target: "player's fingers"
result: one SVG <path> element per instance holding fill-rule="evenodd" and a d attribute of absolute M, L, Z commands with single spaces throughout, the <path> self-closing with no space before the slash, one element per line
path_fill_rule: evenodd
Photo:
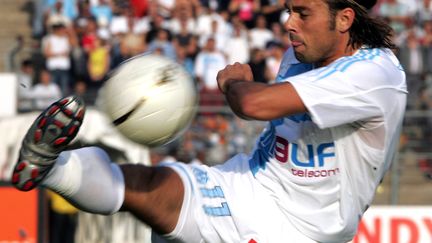
<path fill-rule="evenodd" d="M 249 66 L 251 65 L 246 64 L 245 63 L 243 67 L 244 69 L 244 73 L 246 82 L 247 81 L 253 81 L 254 79 L 251 67 Z"/>
<path fill-rule="evenodd" d="M 218 84 L 219 90 L 223 93 L 225 93 L 225 82 L 227 78 L 225 77 L 228 75 L 226 75 L 228 67 L 225 67 L 225 68 L 221 70 L 217 73 L 216 80 Z"/>

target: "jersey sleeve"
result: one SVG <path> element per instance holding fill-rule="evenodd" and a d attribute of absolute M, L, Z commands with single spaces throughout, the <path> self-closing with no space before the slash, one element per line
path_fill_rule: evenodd
<path fill-rule="evenodd" d="M 390 72 L 382 67 L 373 63 L 364 62 L 360 62 L 351 66 L 349 69 L 342 71 L 330 68 L 321 68 L 299 75 L 286 79 L 293 85 L 309 112 L 313 121 L 322 129 L 368 119 L 374 117 L 378 117 L 383 115 L 383 109 L 389 105 L 392 100 L 388 96 L 392 89 L 397 90 L 397 84 L 392 83 Z M 402 80 L 398 75 L 397 80 Z M 395 70 L 397 74 L 402 73 Z"/>

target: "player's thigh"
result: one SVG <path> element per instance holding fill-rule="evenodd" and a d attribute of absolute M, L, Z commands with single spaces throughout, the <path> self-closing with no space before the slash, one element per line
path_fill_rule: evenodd
<path fill-rule="evenodd" d="M 172 231 L 177 223 L 181 208 L 184 195 L 184 189 L 183 184 L 179 175 L 169 168 L 165 167 L 150 167 L 142 165 L 132 164 L 121 165 L 125 183 L 125 195 L 122 210 L 126 210 L 131 212 L 139 219 L 150 226 L 159 233 L 167 233 Z"/>

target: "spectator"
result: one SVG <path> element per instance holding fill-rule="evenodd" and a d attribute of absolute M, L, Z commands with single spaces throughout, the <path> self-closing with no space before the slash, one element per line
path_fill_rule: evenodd
<path fill-rule="evenodd" d="M 129 28 L 128 27 L 128 32 L 124 34 L 118 35 L 119 43 L 114 43 L 112 49 L 112 56 L 113 62 L 112 68 L 115 68 L 119 64 L 125 60 L 139 54 L 143 53 L 147 49 L 146 40 L 145 42 L 146 35 L 133 32 L 133 28 Z M 130 27 L 132 27 L 133 22 L 129 22 Z"/>
<path fill-rule="evenodd" d="M 42 43 L 42 39 L 34 39 L 34 40 L 31 45 L 31 51 L 29 59 L 31 60 L 34 74 L 33 75 L 33 84 L 34 84 L 40 81 L 39 80 L 41 70 L 45 69 L 46 67 L 46 60 L 45 56 L 43 52 Z"/>
<path fill-rule="evenodd" d="M 74 25 L 78 36 L 81 37 L 85 32 L 85 30 L 89 20 L 93 18 L 94 18 L 91 12 L 91 7 L 88 1 L 80 1 L 78 4 L 78 8 L 79 10 L 78 15 L 74 20 Z"/>
<path fill-rule="evenodd" d="M 240 22 L 234 25 L 232 36 L 229 37 L 225 43 L 224 48 L 224 52 L 227 57 L 228 64 L 234 64 L 235 62 L 246 63 L 249 61 L 249 47 L 248 36 L 245 28 Z"/>
<path fill-rule="evenodd" d="M 245 24 L 247 28 L 252 28 L 254 24 L 255 19 L 255 15 L 259 12 L 261 7 L 260 2 L 260 0 L 231 0 L 228 7 L 229 11 L 232 16 L 236 16 Z"/>
<path fill-rule="evenodd" d="M 267 51 L 268 53 L 266 59 L 266 65 L 268 72 L 266 72 L 267 78 L 270 82 L 274 82 L 278 73 L 280 64 L 282 61 L 283 56 L 285 51 L 283 46 L 281 42 L 273 41 L 274 42 L 269 42 L 267 45 Z"/>
<path fill-rule="evenodd" d="M 111 4 L 110 0 L 99 0 L 99 4 L 94 6 L 91 6 L 90 10 L 92 14 L 95 18 L 99 26 L 100 25 L 109 25 L 112 19 L 113 15 L 113 7 Z"/>
<path fill-rule="evenodd" d="M 167 19 L 171 18 L 175 5 L 175 0 L 155 0 L 150 2 L 152 3 L 150 4 L 156 4 L 158 13 L 164 17 L 166 19 Z"/>
<path fill-rule="evenodd" d="M 129 0 L 131 7 L 132 8 L 134 17 L 141 18 L 147 15 L 148 13 L 149 1 L 147 0 Z"/>
<path fill-rule="evenodd" d="M 129 22 L 132 17 L 132 11 L 126 6 L 119 6 L 115 12 L 114 12 L 110 25 L 109 30 L 110 28 L 110 33 L 115 36 L 130 32 L 133 32 L 133 29 L 130 30 L 131 24 Z"/>
<path fill-rule="evenodd" d="M 432 20 L 428 20 L 430 21 L 425 21 L 423 24 L 423 31 L 424 35 L 423 36 L 420 40 L 421 45 L 423 46 L 424 60 L 424 67 L 426 68 L 425 72 L 432 73 Z"/>
<path fill-rule="evenodd" d="M 194 38 L 193 32 L 189 30 L 187 23 L 188 22 L 183 21 L 179 21 L 179 28 L 178 32 L 174 32 L 174 36 L 173 41 L 174 46 L 179 46 L 186 47 L 190 45 L 192 40 L 192 38 Z"/>
<path fill-rule="evenodd" d="M 405 44 L 409 35 L 412 33 L 410 32 L 415 32 L 415 34 L 417 37 L 421 37 L 423 34 L 421 28 L 415 24 L 415 22 L 413 18 L 409 18 L 405 23 L 405 27 L 403 31 L 397 34 L 393 35 L 393 39 L 396 45 L 399 47 Z"/>
<path fill-rule="evenodd" d="M 421 77 L 424 72 L 424 58 L 423 53 L 425 53 L 422 49 L 415 31 L 414 30 L 408 33 L 406 43 L 400 48 L 399 55 L 399 59 L 401 64 L 406 72 L 407 78 L 407 84 L 408 90 L 411 95 L 408 96 L 407 104 L 409 108 L 417 108 L 413 106 L 417 103 L 417 99 L 421 86 L 422 88 L 422 82 Z"/>
<path fill-rule="evenodd" d="M 224 11 L 228 9 L 229 3 L 231 1 L 219 0 L 199 0 L 201 4 L 202 7 L 206 9 L 212 9 L 219 12 Z"/>
<path fill-rule="evenodd" d="M 18 110 L 21 112 L 26 111 L 30 111 L 32 108 L 31 91 L 33 84 L 33 79 L 34 73 L 33 64 L 31 60 L 30 59 L 26 59 L 21 62 L 21 66 L 20 71 L 17 75 L 18 81 L 18 92 L 17 90 L 18 98 Z"/>
<path fill-rule="evenodd" d="M 194 18 L 202 11 L 202 7 L 200 1 L 198 0 L 176 0 L 175 3 L 175 8 L 174 12 L 181 11 L 185 11 L 189 13 L 190 13 L 190 17 Z"/>
<path fill-rule="evenodd" d="M 266 43 L 273 39 L 274 37 L 272 31 L 270 31 L 267 27 L 267 21 L 264 15 L 258 15 L 255 22 L 255 27 L 253 28 L 249 31 L 249 35 L 250 47 L 253 48 L 265 49 Z"/>
<path fill-rule="evenodd" d="M 229 124 L 226 118 L 219 113 L 214 116 L 210 117 L 205 117 L 203 120 L 203 125 L 206 131 L 206 139 L 208 142 L 209 147 L 207 149 L 206 160 L 207 164 L 212 165 L 219 164 L 223 162 L 227 155 L 226 144 L 227 146 L 227 140 L 229 128 Z"/>
<path fill-rule="evenodd" d="M 191 58 L 193 60 L 195 60 L 200 50 L 200 48 L 198 42 L 198 37 L 194 35 L 192 35 L 187 46 L 186 45 L 186 50 L 187 56 Z"/>
<path fill-rule="evenodd" d="M 406 26 L 405 27 L 406 21 L 410 19 L 409 12 L 409 7 L 406 5 L 397 1 L 398 0 L 385 0 L 380 6 L 378 14 L 382 17 L 388 18 L 390 22 L 390 26 L 394 29 L 394 31 L 398 34 L 405 30 Z"/>
<path fill-rule="evenodd" d="M 248 63 L 250 66 L 253 74 L 254 80 L 254 81 L 259 82 L 266 83 L 268 82 L 267 75 L 268 77 L 268 72 L 266 64 L 266 58 L 265 51 L 257 48 L 253 48 L 251 51 L 251 58 L 249 62 Z"/>
<path fill-rule="evenodd" d="M 198 16 L 197 17 L 197 27 L 195 31 L 196 36 L 197 35 L 203 35 L 208 36 L 213 34 L 215 24 L 212 22 L 216 21 L 217 30 L 218 34 L 225 35 L 226 35 L 231 32 L 230 24 L 224 19 L 222 15 L 217 12 L 214 8 L 203 8 L 203 9 L 202 13 Z"/>
<path fill-rule="evenodd" d="M 196 28 L 196 22 L 193 16 L 192 8 L 190 7 L 186 7 L 189 5 L 179 5 L 181 6 L 177 6 L 175 12 L 173 13 L 173 17 L 169 22 L 169 30 L 174 34 L 178 34 L 182 31 L 186 31 L 188 33 L 193 33 Z"/>
<path fill-rule="evenodd" d="M 170 40 L 170 32 L 167 30 L 163 29 L 159 29 L 157 33 L 156 38 L 149 43 L 148 49 L 151 53 L 157 49 L 161 49 L 164 56 L 165 56 L 173 60 L 177 59 L 176 58 L 176 55 L 174 47 Z"/>
<path fill-rule="evenodd" d="M 279 23 L 272 23 L 271 26 L 271 30 L 273 34 L 273 41 L 278 42 L 282 42 L 284 38 L 284 34 L 285 32 L 281 24 Z"/>
<path fill-rule="evenodd" d="M 191 77 L 194 77 L 194 62 L 191 58 L 187 56 L 187 51 L 186 47 L 182 46 L 178 46 L 176 49 L 176 59 L 177 63 L 178 63 L 183 66 L 183 67 L 188 73 Z"/>
<path fill-rule="evenodd" d="M 420 40 L 417 36 L 416 32 L 413 30 L 409 32 L 406 40 L 401 47 L 398 55 L 402 66 L 403 66 L 408 76 L 414 76 L 412 75 L 418 76 L 422 74 L 424 70 L 423 67 L 424 61 L 422 55 L 423 52 L 420 44 Z"/>
<path fill-rule="evenodd" d="M 73 24 L 73 29 L 71 29 L 71 47 L 72 49 L 71 54 L 72 76 L 74 80 L 79 79 L 84 79 L 87 75 L 86 54 L 83 49 L 81 45 L 81 40 L 84 35 L 86 26 L 81 26 L 77 25 L 77 21 L 76 20 L 74 26 Z M 87 24 L 87 19 L 85 23 Z"/>
<path fill-rule="evenodd" d="M 41 72 L 40 83 L 37 84 L 32 88 L 31 95 L 34 101 L 34 105 L 35 109 L 41 110 L 46 108 L 51 104 L 62 97 L 63 96 L 60 88 L 56 83 L 52 82 L 50 72 L 46 71 L 48 70 L 44 70 Z"/>
<path fill-rule="evenodd" d="M 274 23 L 280 23 L 280 18 L 282 11 L 283 13 L 285 0 L 260 0 L 261 12 L 265 17 L 269 25 L 268 27 L 272 25 Z"/>
<path fill-rule="evenodd" d="M 214 38 L 209 38 L 204 48 L 199 53 L 196 58 L 195 63 L 195 74 L 199 85 L 200 93 L 200 105 L 205 106 L 220 106 L 224 105 L 224 100 L 218 88 L 218 85 L 216 81 L 216 77 L 219 70 L 220 70 L 227 65 L 226 59 L 222 52 L 218 51 L 216 48 L 216 44 Z"/>
<path fill-rule="evenodd" d="M 422 86 L 420 90 L 418 95 L 414 95 L 419 98 L 418 99 L 419 104 L 418 107 L 419 110 L 428 111 L 432 110 L 432 74 L 427 74 L 424 78 L 424 86 Z M 432 123 L 432 119 L 429 115 L 425 117 L 420 119 L 420 121 L 416 120 L 416 125 L 421 129 L 422 127 L 421 135 L 423 139 L 424 137 L 424 144 L 430 144 L 430 143 L 432 139 L 432 129 L 431 131 Z"/>
<path fill-rule="evenodd" d="M 82 80 L 77 80 L 79 81 L 75 82 L 74 89 L 74 94 L 83 98 L 86 96 L 87 90 L 87 86 L 86 82 Z M 88 103 L 86 102 L 85 102 L 86 104 Z"/>
<path fill-rule="evenodd" d="M 129 58 L 142 53 L 147 49 L 147 46 L 145 40 L 145 35 L 136 34 L 131 32 L 130 32 L 126 34 L 120 39 L 120 57 L 119 57 L 115 59 L 120 59 L 115 63 L 117 64 Z"/>
<path fill-rule="evenodd" d="M 65 13 L 64 5 L 62 0 L 57 0 L 59 1 L 55 2 L 53 6 L 47 10 L 46 14 L 46 18 L 45 25 L 48 30 L 50 26 L 60 23 L 68 27 L 70 27 L 72 22 L 71 16 L 67 16 Z"/>
<path fill-rule="evenodd" d="M 87 54 L 92 50 L 94 49 L 96 44 L 95 43 L 98 36 L 98 25 L 96 21 L 96 19 L 92 18 L 90 20 L 89 18 L 86 26 L 85 31 L 81 39 L 81 45 L 86 54 Z"/>
<path fill-rule="evenodd" d="M 232 33 L 226 33 L 219 31 L 219 24 L 221 23 L 216 20 L 212 20 L 211 23 L 211 28 L 209 34 L 205 34 L 199 35 L 199 46 L 201 47 L 205 46 L 208 39 L 209 38 L 213 38 L 215 41 L 216 49 L 219 50 L 223 50 L 227 41 L 227 37 Z"/>
<path fill-rule="evenodd" d="M 420 24 L 424 23 L 426 21 L 432 21 L 432 0 L 420 0 L 421 3 L 418 5 L 420 5 L 416 13 L 417 23 Z"/>
<path fill-rule="evenodd" d="M 46 59 L 46 64 L 47 68 L 52 76 L 53 82 L 60 86 L 62 91 L 65 95 L 69 93 L 70 85 L 70 78 L 71 62 L 70 58 L 71 50 L 71 38 L 70 36 L 71 32 L 67 30 L 64 24 L 60 23 L 52 25 L 52 33 L 48 35 L 43 38 L 43 53 Z"/>
<path fill-rule="evenodd" d="M 424 46 L 432 46 L 432 20 L 428 21 L 424 21 L 422 25 L 423 35 L 420 39 L 420 43 Z"/>
<path fill-rule="evenodd" d="M 100 88 L 110 68 L 110 49 L 108 45 L 106 40 L 101 38 L 97 36 L 95 40 L 94 47 L 89 51 L 88 55 L 87 68 L 89 75 L 90 86 L 93 87 Z"/>
<path fill-rule="evenodd" d="M 160 29 L 164 29 L 167 30 L 168 28 L 168 24 L 163 17 L 163 16 L 157 13 L 153 14 L 152 14 L 150 18 L 150 28 L 146 35 L 146 42 L 149 43 L 153 41 L 156 37 L 158 32 Z"/>

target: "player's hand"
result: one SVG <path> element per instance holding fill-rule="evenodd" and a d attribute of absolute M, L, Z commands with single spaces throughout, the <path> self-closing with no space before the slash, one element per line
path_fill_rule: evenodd
<path fill-rule="evenodd" d="M 253 81 L 253 74 L 251 69 L 249 65 L 247 64 L 241 64 L 237 62 L 231 65 L 228 65 L 223 69 L 218 72 L 217 77 L 218 86 L 222 93 L 224 93 L 227 91 L 227 87 L 233 82 L 246 81 L 246 82 Z"/>

